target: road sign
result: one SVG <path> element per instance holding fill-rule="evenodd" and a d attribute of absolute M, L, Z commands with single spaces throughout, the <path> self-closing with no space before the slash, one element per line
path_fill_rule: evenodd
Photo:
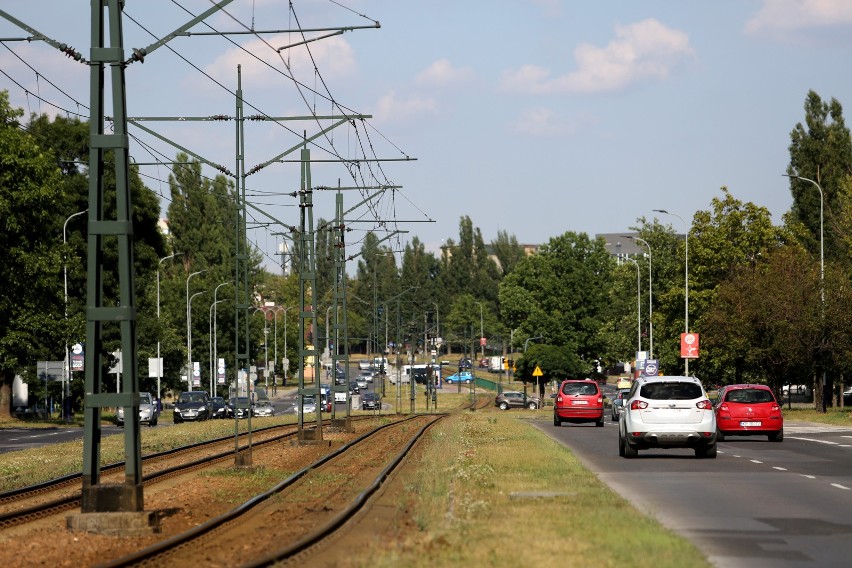
<path fill-rule="evenodd" d="M 480 346 L 484 346 L 487 344 L 487 340 L 485 337 L 481 337 L 480 340 Z"/>
<path fill-rule="evenodd" d="M 696 359 L 699 357 L 699 334 L 695 333 L 681 333 L 681 358 Z"/>
<path fill-rule="evenodd" d="M 540 377 L 544 375 L 544 374 L 538 365 L 537 364 L 532 374 L 535 377 Z"/>
<path fill-rule="evenodd" d="M 654 359 L 646 361 L 644 370 L 644 374 L 650 376 L 656 376 L 658 373 L 658 361 Z"/>

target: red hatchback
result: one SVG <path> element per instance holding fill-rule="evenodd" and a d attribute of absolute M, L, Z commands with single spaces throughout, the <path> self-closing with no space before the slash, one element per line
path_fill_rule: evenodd
<path fill-rule="evenodd" d="M 767 385 L 751 384 L 726 385 L 720 391 L 714 404 L 718 431 L 717 440 L 724 440 L 724 436 L 735 435 L 767 435 L 770 441 L 779 442 L 783 441 L 783 419 L 781 407 L 778 403 L 771 389 Z"/>
<path fill-rule="evenodd" d="M 597 383 L 589 379 L 584 380 L 566 380 L 562 382 L 556 395 L 554 409 L 554 426 L 560 426 L 562 422 L 595 422 L 598 427 L 604 427 L 604 409 L 603 396 Z"/>

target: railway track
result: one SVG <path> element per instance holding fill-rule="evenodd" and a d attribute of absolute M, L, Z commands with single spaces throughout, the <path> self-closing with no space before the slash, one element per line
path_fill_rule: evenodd
<path fill-rule="evenodd" d="M 81 506 L 81 486 L 82 474 L 76 473 L 42 483 L 0 493 L 0 529 L 13 527 L 77 508 Z M 235 442 L 232 435 L 148 455 L 143 457 L 143 485 L 147 486 L 234 458 Z M 266 445 L 296 437 L 297 425 L 277 425 L 252 431 L 252 448 L 260 448 Z M 119 484 L 123 478 L 124 462 L 104 465 L 101 470 L 102 482 L 108 483 L 113 477 Z M 241 452 L 247 449 L 246 441 L 248 433 L 241 433 L 236 443 Z M 362 420 L 370 417 L 357 417 L 352 420 Z M 325 426 L 330 422 L 324 421 Z"/>
<path fill-rule="evenodd" d="M 193 564 L 202 559 L 205 566 L 269 566 L 307 553 L 319 547 L 362 508 L 410 453 L 415 444 L 443 415 L 414 415 L 401 420 L 380 425 L 297 471 L 267 491 L 259 494 L 233 509 L 187 531 L 102 565 L 108 567 L 151 566 Z"/>

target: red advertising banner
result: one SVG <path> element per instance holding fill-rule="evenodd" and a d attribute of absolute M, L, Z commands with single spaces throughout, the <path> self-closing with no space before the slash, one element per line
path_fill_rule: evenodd
<path fill-rule="evenodd" d="M 695 333 L 681 333 L 681 358 L 695 359 L 699 358 L 699 334 Z"/>

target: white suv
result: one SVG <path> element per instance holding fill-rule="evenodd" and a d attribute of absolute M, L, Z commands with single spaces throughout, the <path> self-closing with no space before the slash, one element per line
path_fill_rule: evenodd
<path fill-rule="evenodd" d="M 619 421 L 619 455 L 628 458 L 637 456 L 639 450 L 654 448 L 693 448 L 697 457 L 715 458 L 717 451 L 716 441 L 717 431 L 714 409 L 699 380 L 691 377 L 667 376 L 650 376 L 637 378 L 625 399 Z"/>

